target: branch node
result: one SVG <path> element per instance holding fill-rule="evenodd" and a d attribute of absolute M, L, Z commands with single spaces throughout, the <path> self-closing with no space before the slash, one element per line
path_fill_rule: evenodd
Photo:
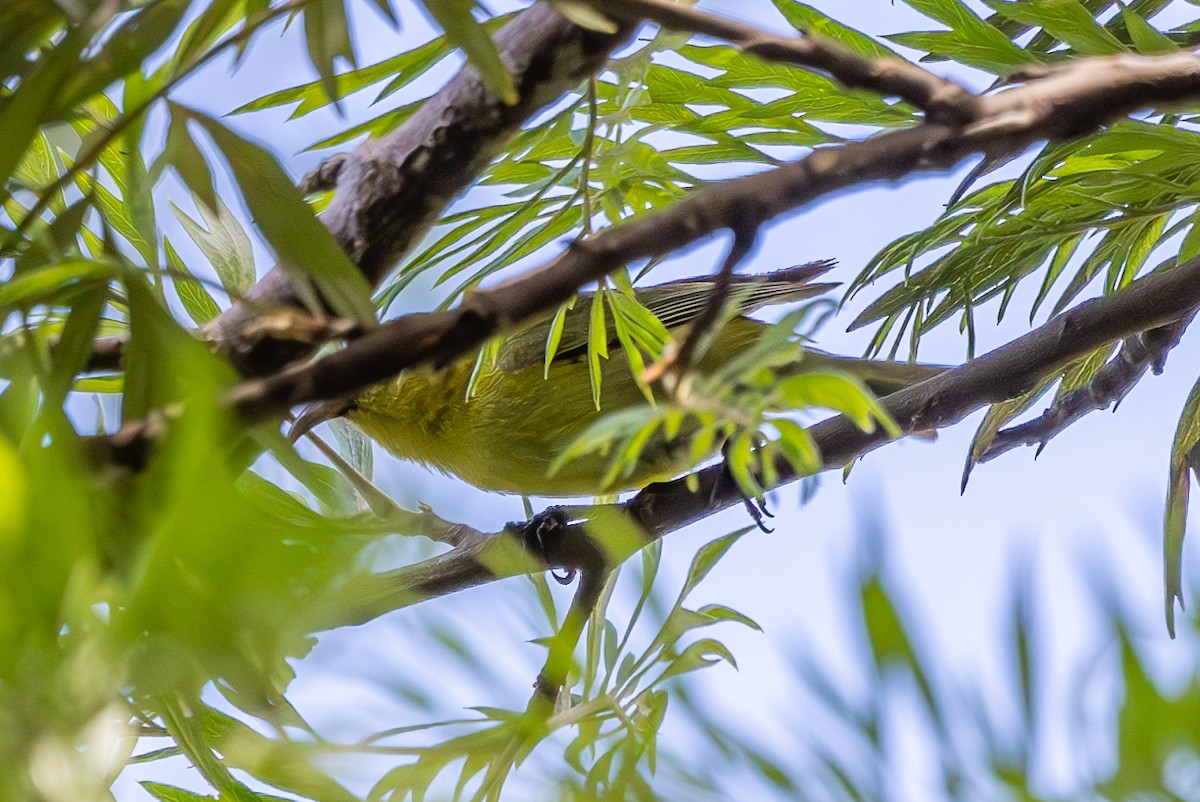
<path fill-rule="evenodd" d="M 298 186 L 301 192 L 306 195 L 335 188 L 343 167 L 350 155 L 345 153 L 339 153 L 321 162 L 316 169 L 304 176 Z"/>

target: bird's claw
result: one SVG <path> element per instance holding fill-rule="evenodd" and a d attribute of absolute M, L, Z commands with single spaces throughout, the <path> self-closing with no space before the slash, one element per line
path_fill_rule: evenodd
<path fill-rule="evenodd" d="M 722 472 L 718 477 L 712 489 L 710 500 L 722 492 L 727 482 L 732 484 L 742 498 L 743 503 L 754 523 L 762 532 L 769 534 L 775 531 L 764 523 L 764 518 L 775 518 L 768 508 L 765 496 L 753 497 L 745 493 L 734 478 L 730 467 L 728 455 L 729 443 L 728 441 L 722 446 Z"/>
<path fill-rule="evenodd" d="M 761 531 L 768 534 L 772 533 L 775 530 L 764 523 L 764 518 L 775 518 L 774 514 L 768 509 L 766 497 L 761 497 L 757 498 L 745 497 L 743 503 L 755 524 Z"/>
<path fill-rule="evenodd" d="M 558 542 L 570 527 L 570 517 L 566 509 L 561 507 L 551 507 L 533 516 L 529 521 L 508 523 L 506 528 L 519 538 L 527 550 L 535 554 L 551 567 L 550 576 L 561 585 L 568 585 L 573 582 L 578 572 L 577 567 L 565 567 L 562 574 L 556 573 L 554 554 L 558 549 Z"/>

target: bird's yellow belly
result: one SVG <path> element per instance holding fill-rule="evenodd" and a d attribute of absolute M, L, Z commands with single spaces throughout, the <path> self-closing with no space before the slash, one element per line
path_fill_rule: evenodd
<path fill-rule="evenodd" d="M 674 448 L 662 438 L 648 443 L 634 469 L 609 488 L 599 486 L 609 465 L 609 457 L 591 455 L 567 462 L 551 475 L 549 470 L 561 452 L 601 416 L 594 404 L 585 362 L 554 365 L 547 380 L 540 366 L 512 372 L 496 371 L 480 379 L 469 402 L 464 397 L 471 364 L 463 362 L 440 372 L 416 370 L 364 394 L 348 417 L 367 434 L 396 456 L 431 466 L 486 490 L 537 496 L 572 497 L 631 489 L 678 474 L 687 468 L 686 448 Z M 602 364 L 602 410 L 607 414 L 645 401 L 623 360 L 611 359 Z"/>

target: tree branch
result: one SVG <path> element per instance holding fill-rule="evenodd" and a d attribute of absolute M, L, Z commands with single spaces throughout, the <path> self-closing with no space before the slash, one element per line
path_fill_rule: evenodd
<path fill-rule="evenodd" d="M 455 310 L 404 316 L 376 328 L 318 363 L 296 366 L 269 377 L 243 383 L 230 399 L 248 422 L 277 417 L 296 404 L 351 395 L 423 362 L 443 365 L 473 349 L 490 336 L 558 307 L 587 282 L 596 281 L 622 265 L 668 254 L 717 231 L 753 220 L 760 223 L 842 189 L 877 180 L 893 180 L 919 172 L 947 168 L 975 153 L 997 154 L 1014 152 L 1039 139 L 1059 139 L 1083 134 L 1110 120 L 1153 104 L 1200 93 L 1200 56 L 1182 53 L 1151 57 L 1127 55 L 1077 60 L 1057 69 L 1040 71 L 1031 83 L 978 98 L 978 117 L 964 125 L 932 124 L 887 133 L 867 140 L 816 150 L 807 157 L 771 171 L 711 184 L 664 210 L 619 224 L 585 241 L 576 241 L 551 263 L 491 289 L 472 293 Z"/>
<path fill-rule="evenodd" d="M 1034 386 L 1043 376 L 1100 347 L 1145 331 L 1169 326 L 1194 314 L 1200 305 L 1200 260 L 1199 256 L 1175 268 L 1158 271 L 1111 295 L 1083 302 L 1027 334 L 976 359 L 883 399 L 882 404 L 906 434 L 939 429 L 953 424 L 986 405 L 1014 397 Z M 321 625 L 329 628 L 365 622 L 400 607 L 547 566 L 527 553 L 519 539 L 506 531 L 467 549 L 456 549 L 420 564 L 377 575 L 359 577 L 336 593 L 329 606 L 330 618 Z M 719 481 L 725 468 L 718 464 L 669 482 L 653 484 L 617 507 L 645 537 L 639 542 L 625 542 L 604 552 L 609 564 L 616 565 L 646 543 L 744 501 L 732 483 Z M 891 440 L 881 428 L 866 433 L 844 416 L 836 416 L 807 429 L 821 454 L 824 470 L 838 469 Z M 576 561 L 569 549 L 570 535 L 561 535 L 549 559 L 552 567 L 566 567 Z M 779 486 L 800 478 L 788 462 L 778 463 Z M 567 527 L 579 536 L 579 523 Z M 584 555 L 595 550 L 587 543 Z"/>

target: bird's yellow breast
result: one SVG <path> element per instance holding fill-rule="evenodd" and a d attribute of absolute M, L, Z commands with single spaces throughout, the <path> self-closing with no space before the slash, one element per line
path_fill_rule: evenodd
<path fill-rule="evenodd" d="M 644 403 L 644 398 L 622 354 L 601 362 L 601 410 L 595 408 L 587 364 L 584 360 L 553 361 L 547 377 L 541 364 L 513 371 L 494 370 L 479 377 L 470 400 L 465 397 L 474 359 L 459 360 L 444 370 L 416 369 L 364 393 L 348 416 L 355 424 L 392 454 L 448 472 L 486 490 L 541 496 L 584 496 L 635 488 L 676 475 L 687 468 L 687 448 L 674 448 L 664 441 L 648 443 L 635 470 L 616 487 L 600 488 L 608 460 L 592 456 L 568 462 L 551 477 L 548 469 L 562 451 L 603 414 Z M 740 352 L 760 335 L 763 324 L 742 318 L 731 321 L 697 368 L 723 363 L 729 354 Z"/>

